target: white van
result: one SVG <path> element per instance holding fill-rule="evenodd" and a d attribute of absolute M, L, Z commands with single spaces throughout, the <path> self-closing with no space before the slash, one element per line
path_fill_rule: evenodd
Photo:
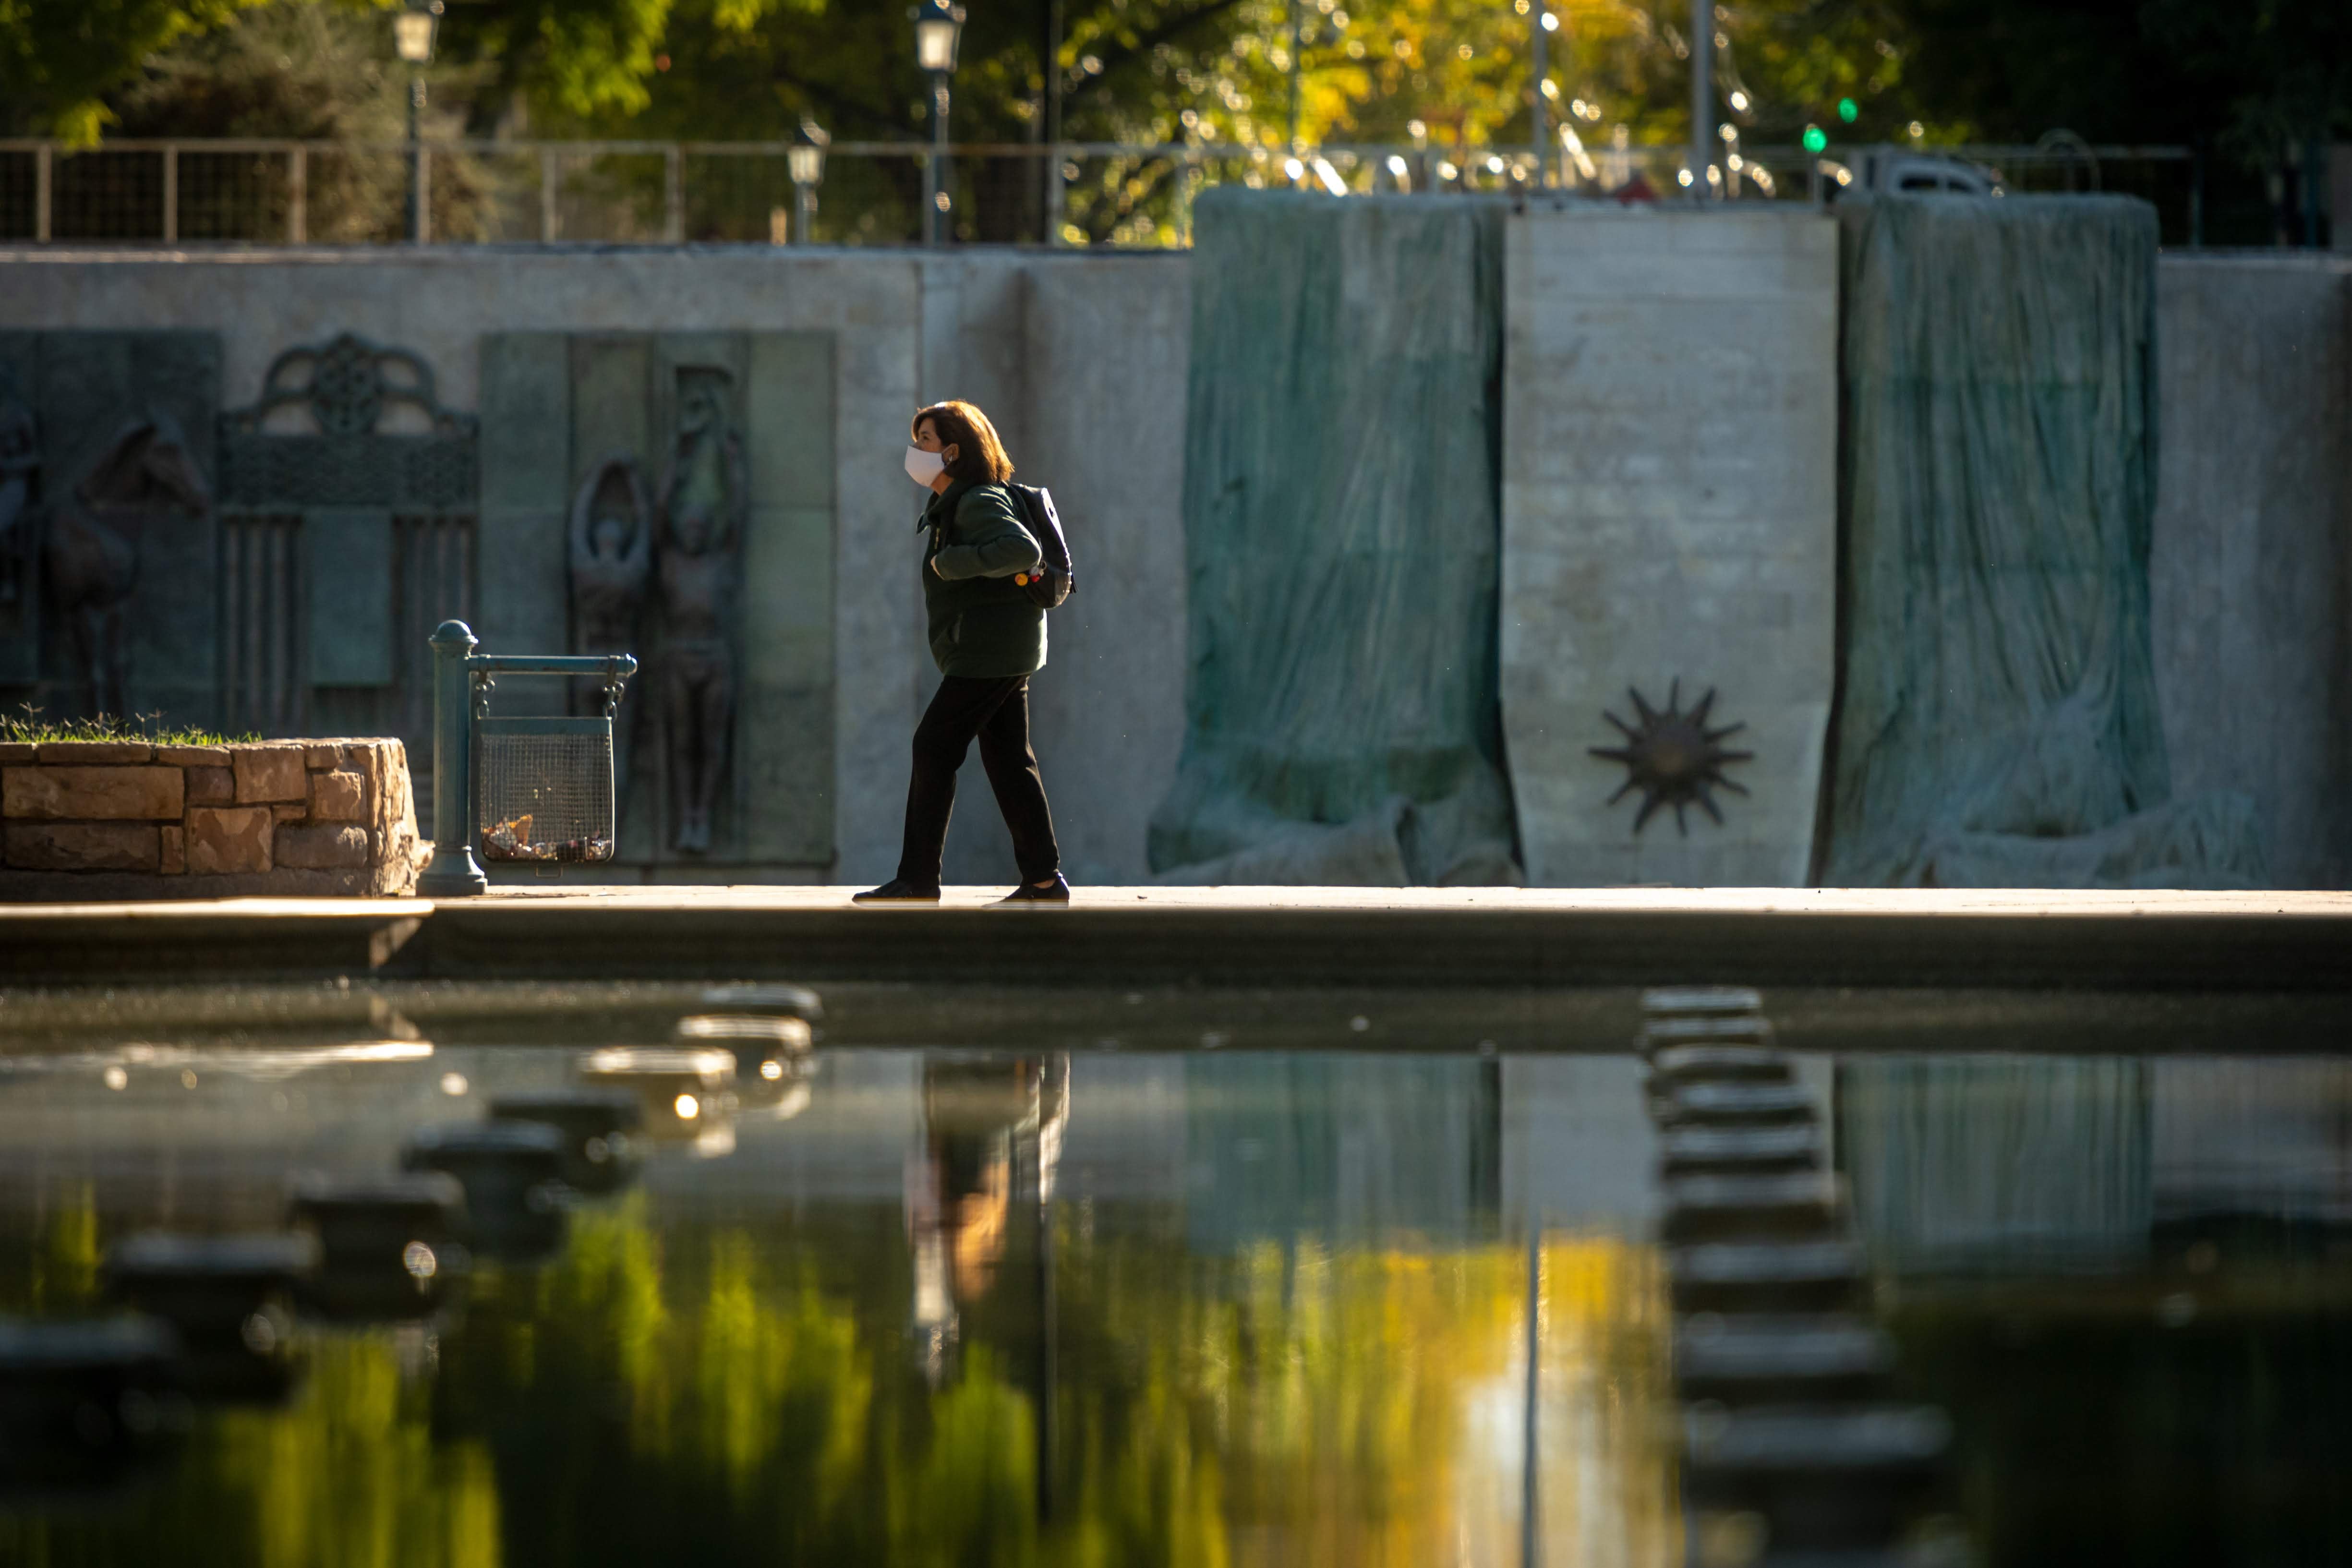
<path fill-rule="evenodd" d="M 1975 163 L 1896 145 L 1881 145 L 1860 148 L 1846 165 L 1825 162 L 1824 169 L 1832 182 L 1829 193 L 1832 197 L 1845 190 L 1918 194 L 1943 193 L 1997 196 L 2007 194 L 1996 172 Z"/>

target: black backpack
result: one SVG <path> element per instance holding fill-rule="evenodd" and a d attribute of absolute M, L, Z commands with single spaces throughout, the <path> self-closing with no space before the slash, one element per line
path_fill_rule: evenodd
<path fill-rule="evenodd" d="M 1043 558 L 1040 567 L 1015 578 L 1035 604 L 1046 611 L 1059 606 L 1076 588 L 1070 553 L 1050 492 L 1045 488 L 1007 483 L 1026 526 L 1039 544 Z"/>

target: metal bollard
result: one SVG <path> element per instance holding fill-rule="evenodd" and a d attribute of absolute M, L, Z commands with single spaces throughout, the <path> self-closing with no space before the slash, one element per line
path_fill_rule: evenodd
<path fill-rule="evenodd" d="M 478 641 L 463 622 L 444 621 L 430 640 L 434 650 L 435 752 L 433 763 L 435 856 L 418 880 L 418 894 L 431 899 L 478 896 L 488 890 L 488 879 L 473 855 L 474 819 L 470 752 L 472 721 L 468 659 Z"/>

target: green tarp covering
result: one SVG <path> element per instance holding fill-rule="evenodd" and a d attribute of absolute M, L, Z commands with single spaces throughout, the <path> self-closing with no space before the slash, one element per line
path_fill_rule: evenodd
<path fill-rule="evenodd" d="M 2122 197 L 1937 196 L 1859 199 L 1842 207 L 1844 416 L 1843 676 L 1825 880 L 1843 885 L 2230 886 L 2259 884 L 2262 861 L 2249 803 L 2234 795 L 2173 803 L 2152 671 L 2147 573 L 2158 444 L 2155 342 L 2156 214 L 2144 203 Z"/>
<path fill-rule="evenodd" d="M 1221 189 L 1203 194 L 1196 210 L 1185 494 L 1190 601 L 1187 729 L 1177 780 L 1151 819 L 1148 848 L 1154 872 L 1179 881 L 1378 885 L 1515 882 L 1509 807 L 1499 763 L 1496 658 L 1501 205 L 1481 201 L 1321 196 Z"/>

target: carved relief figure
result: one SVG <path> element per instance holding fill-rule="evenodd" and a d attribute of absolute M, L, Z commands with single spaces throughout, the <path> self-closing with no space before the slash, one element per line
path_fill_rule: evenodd
<path fill-rule="evenodd" d="M 29 595 L 33 485 L 40 464 L 34 416 L 5 373 L 0 373 L 0 618 L 12 619 Z"/>
<path fill-rule="evenodd" d="M 581 486 L 573 502 L 569 538 L 572 652 L 587 656 L 638 652 L 640 624 L 652 566 L 656 520 L 652 500 L 635 456 L 616 451 L 602 458 Z M 625 798 L 633 763 L 630 733 L 636 709 L 634 704 L 614 725 L 614 779 L 617 795 Z M 584 682 L 572 682 L 572 698 L 582 712 L 601 711 L 601 697 Z"/>
<path fill-rule="evenodd" d="M 122 611 L 138 578 L 137 540 L 145 524 L 176 511 L 200 518 L 211 508 L 210 490 L 186 449 L 184 436 L 168 415 L 152 410 L 125 426 L 80 481 L 54 507 L 42 553 L 50 606 L 64 618 L 84 681 L 89 711 L 121 716 L 126 712 Z"/>
<path fill-rule="evenodd" d="M 665 626 L 659 671 L 675 849 L 699 854 L 710 848 L 711 823 L 729 755 L 735 698 L 736 586 L 750 487 L 740 438 L 729 419 L 727 373 L 698 366 L 678 372 L 677 423 L 658 510 L 661 539 L 656 565 Z"/>
<path fill-rule="evenodd" d="M 570 559 L 574 652 L 584 655 L 634 652 L 653 557 L 654 508 L 635 458 L 623 452 L 603 458 L 576 493 L 571 521 Z"/>

